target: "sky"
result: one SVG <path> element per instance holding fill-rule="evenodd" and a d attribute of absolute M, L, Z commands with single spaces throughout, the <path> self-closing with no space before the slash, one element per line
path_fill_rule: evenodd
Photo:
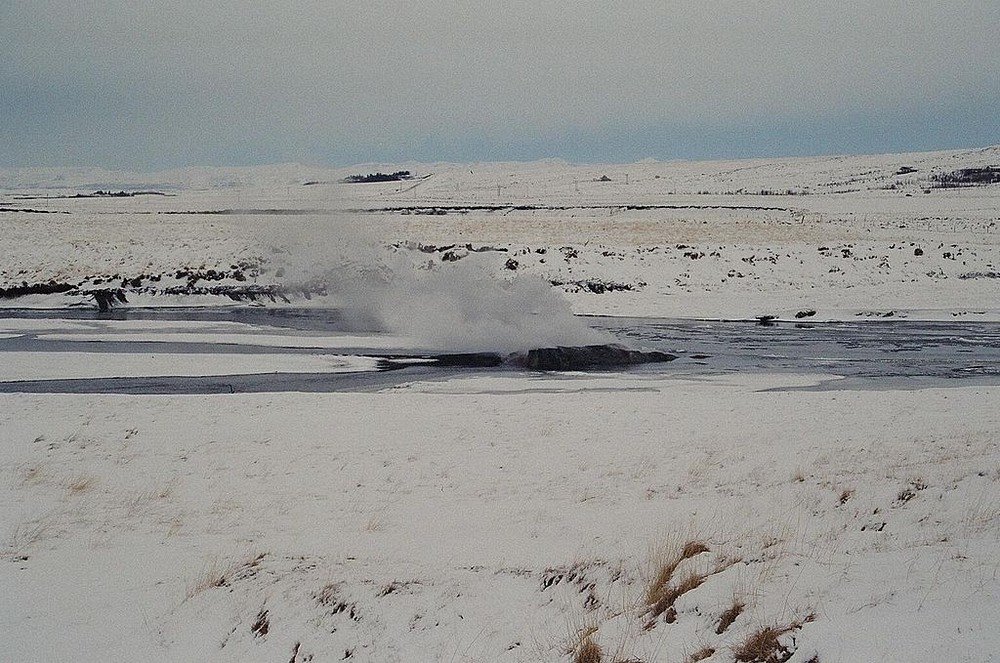
<path fill-rule="evenodd" d="M 193 165 L 250 165 L 291 162 L 319 165 L 404 162 L 529 160 L 547 158 L 592 162 L 891 152 L 986 146 L 1000 141 L 1000 0 L 928 0 L 644 1 L 536 0 L 532 2 L 285 0 L 267 2 L 183 0 L 0 0 L 0 166 L 99 166 L 116 169 L 151 170 Z"/>

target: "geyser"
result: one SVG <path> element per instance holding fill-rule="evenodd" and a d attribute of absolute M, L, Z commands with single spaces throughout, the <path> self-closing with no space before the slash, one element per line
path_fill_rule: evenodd
<path fill-rule="evenodd" d="M 501 278 L 499 266 L 488 264 L 498 257 L 473 253 L 457 262 L 428 261 L 426 253 L 416 256 L 408 249 L 378 243 L 342 217 L 323 223 L 301 223 L 294 233 L 285 233 L 273 253 L 283 272 L 283 282 L 291 291 L 298 287 L 325 291 L 332 305 L 340 309 L 347 324 L 354 330 L 389 333 L 404 336 L 426 349 L 454 352 L 487 351 L 507 354 L 541 347 L 601 345 L 616 342 L 609 333 L 592 329 L 573 315 L 567 301 L 544 280 L 522 275 Z"/>

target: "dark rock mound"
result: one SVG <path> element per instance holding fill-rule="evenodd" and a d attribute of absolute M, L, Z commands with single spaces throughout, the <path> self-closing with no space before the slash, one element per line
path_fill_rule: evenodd
<path fill-rule="evenodd" d="M 564 346 L 534 349 L 504 356 L 494 352 L 480 352 L 437 355 L 430 357 L 436 366 L 466 368 L 492 368 L 504 366 L 545 371 L 575 371 L 616 369 L 640 364 L 672 361 L 678 357 L 663 352 L 634 350 L 612 344 L 583 346 Z M 404 367 L 406 364 L 393 364 L 393 368 Z"/>
<path fill-rule="evenodd" d="M 608 344 L 571 347 L 564 346 L 535 349 L 509 356 L 507 362 L 513 365 L 535 370 L 554 371 L 566 371 L 612 369 L 647 363 L 667 362 L 676 359 L 676 356 L 661 352 L 634 350 L 617 345 Z"/>

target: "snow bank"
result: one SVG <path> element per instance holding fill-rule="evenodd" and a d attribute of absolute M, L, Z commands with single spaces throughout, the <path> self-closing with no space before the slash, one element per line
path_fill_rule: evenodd
<path fill-rule="evenodd" d="M 2 395 L 0 405 L 6 451 L 2 492 L 4 649 L 12 659 L 275 660 L 354 657 L 364 659 L 565 660 L 585 627 L 604 651 L 642 660 L 680 661 L 705 646 L 717 650 L 711 661 L 733 660 L 733 649 L 761 627 L 800 624 L 782 640 L 799 660 L 988 660 L 997 646 L 997 443 L 1000 433 L 993 388 L 823 392 L 771 390 L 814 382 L 808 377 L 757 376 L 686 382 L 645 376 L 597 378 L 481 378 L 397 387 L 378 394 L 138 397 Z M 696 540 L 709 550 L 686 561 L 677 574 L 708 573 L 702 583 L 676 599 L 672 621 L 650 617 L 644 596 L 670 547 Z M 738 601 L 745 606 L 731 626 L 716 635 L 720 615 Z"/>

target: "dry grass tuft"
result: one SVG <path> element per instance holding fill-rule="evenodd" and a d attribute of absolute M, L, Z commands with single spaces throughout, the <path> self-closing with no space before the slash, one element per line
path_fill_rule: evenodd
<path fill-rule="evenodd" d="M 915 479 L 910 481 L 909 486 L 899 492 L 896 499 L 897 505 L 902 505 L 914 498 L 920 492 L 928 488 L 929 485 L 921 479 Z"/>
<path fill-rule="evenodd" d="M 710 576 L 723 571 L 735 562 L 731 560 L 720 559 L 712 568 L 704 572 L 690 571 L 678 580 L 674 578 L 678 567 L 684 561 L 703 553 L 710 552 L 709 548 L 703 541 L 691 540 L 681 546 L 678 552 L 661 560 L 653 580 L 647 589 L 646 600 L 648 620 L 643 627 L 645 631 L 654 627 L 658 618 L 662 616 L 666 623 L 673 623 L 678 615 L 673 605 L 683 595 L 697 588 L 707 580 Z"/>
<path fill-rule="evenodd" d="M 189 588 L 187 594 L 187 598 L 191 598 L 211 588 L 225 586 L 228 570 L 229 569 L 221 568 L 213 561 L 199 577 Z"/>
<path fill-rule="evenodd" d="M 715 648 L 709 646 L 705 646 L 688 656 L 687 661 L 689 663 L 694 663 L 711 657 L 716 652 Z"/>
<path fill-rule="evenodd" d="M 87 492 L 96 485 L 96 479 L 91 476 L 81 476 L 66 482 L 66 488 L 73 494 L 81 494 Z"/>
<path fill-rule="evenodd" d="M 665 555 L 656 565 L 656 573 L 646 592 L 646 605 L 653 606 L 658 604 L 667 592 L 667 588 L 678 566 L 685 560 L 710 550 L 704 542 L 696 540 L 692 540 L 685 543 L 678 552 Z"/>
<path fill-rule="evenodd" d="M 784 663 L 792 657 L 794 651 L 780 641 L 781 636 L 792 631 L 800 629 L 804 623 L 812 622 L 816 616 L 811 614 L 802 620 L 795 621 L 783 626 L 770 626 L 764 627 L 751 634 L 742 642 L 736 645 L 733 649 L 734 662 L 742 663 Z"/>
<path fill-rule="evenodd" d="M 682 559 L 686 559 L 702 553 L 709 552 L 709 548 L 704 542 L 698 541 L 690 541 L 686 543 L 681 552 Z"/>
<path fill-rule="evenodd" d="M 250 554 L 243 559 L 231 560 L 226 563 L 216 559 L 211 561 L 202 573 L 189 588 L 185 598 L 189 599 L 209 589 L 228 586 L 235 580 L 241 580 L 255 576 L 262 561 L 266 558 L 266 553 Z"/>
<path fill-rule="evenodd" d="M 655 626 L 656 619 L 662 615 L 666 623 L 672 623 L 678 618 L 674 605 L 680 597 L 700 586 L 712 573 L 706 573 L 690 572 L 681 578 L 676 584 L 664 586 L 657 602 L 651 605 L 648 610 L 650 617 L 644 627 L 647 631 Z"/>
<path fill-rule="evenodd" d="M 743 611 L 746 605 L 741 601 L 734 599 L 733 604 L 720 615 L 719 621 L 715 633 L 719 635 L 723 634 Z"/>
<path fill-rule="evenodd" d="M 0 559 L 8 559 L 12 561 L 26 561 L 29 557 L 26 551 L 53 533 L 52 516 L 29 522 L 19 523 L 15 526 L 9 538 L 8 544 L 0 549 Z"/>
<path fill-rule="evenodd" d="M 592 640 L 590 635 L 586 635 L 582 640 L 576 651 L 573 660 L 574 663 L 601 663 L 603 656 L 602 647 Z"/>
<path fill-rule="evenodd" d="M 342 583 L 328 583 L 312 595 L 317 604 L 326 609 L 329 615 L 335 615 L 344 614 L 353 621 L 357 622 L 361 620 L 361 616 L 356 603 L 349 602 L 341 596 L 343 589 Z"/>
<path fill-rule="evenodd" d="M 319 605 L 324 606 L 334 605 L 339 602 L 338 596 L 341 590 L 341 583 L 327 583 L 319 590 L 313 593 L 313 598 Z"/>
<path fill-rule="evenodd" d="M 270 626 L 269 611 L 265 608 L 261 608 L 251 628 L 251 632 L 255 638 L 264 638 L 269 632 Z"/>
<path fill-rule="evenodd" d="M 738 662 L 751 663 L 782 663 L 790 658 L 791 654 L 788 648 L 779 641 L 780 636 L 790 629 L 769 626 L 760 629 L 751 635 L 733 649 L 734 660 Z"/>

